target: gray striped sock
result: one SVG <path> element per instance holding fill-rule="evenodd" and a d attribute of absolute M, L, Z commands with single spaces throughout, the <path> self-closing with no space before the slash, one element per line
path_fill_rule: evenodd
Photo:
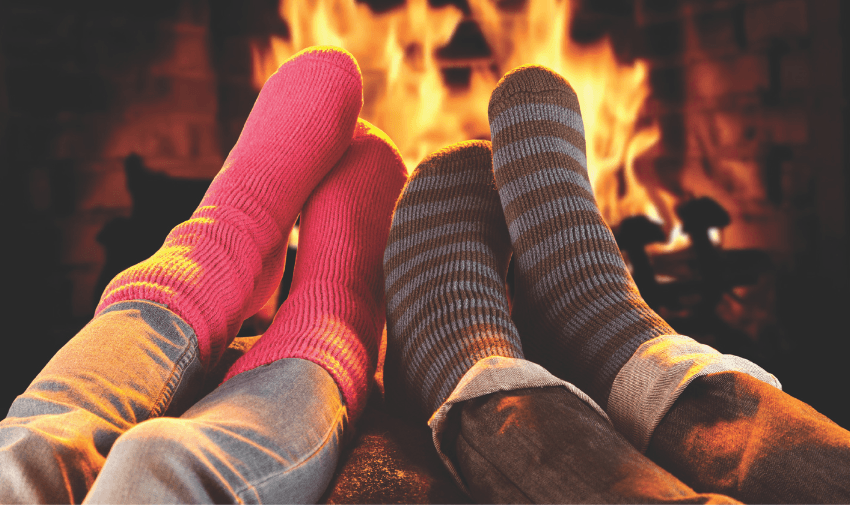
<path fill-rule="evenodd" d="M 641 298 L 620 254 L 613 236 L 599 212 L 588 177 L 583 125 L 576 94 L 563 78 L 542 66 L 526 66 L 514 70 L 503 78 L 492 95 L 488 110 L 493 141 L 495 178 L 516 257 L 517 281 L 514 317 L 530 359 L 540 362 L 556 375 L 574 383 L 602 405 L 606 405 L 614 377 L 641 343 L 660 335 L 675 333 Z"/>
<path fill-rule="evenodd" d="M 384 258 L 384 266 L 387 306 L 387 364 L 395 363 L 407 388 L 406 394 L 417 399 L 420 406 L 429 416 L 446 400 L 464 374 L 479 360 L 493 356 L 523 358 L 518 334 L 510 317 L 505 292 L 505 276 L 510 255 L 510 243 L 491 169 L 491 152 L 489 142 L 472 141 L 453 145 L 431 155 L 422 162 L 411 177 L 397 204 Z M 385 383 L 395 378 L 385 376 Z"/>

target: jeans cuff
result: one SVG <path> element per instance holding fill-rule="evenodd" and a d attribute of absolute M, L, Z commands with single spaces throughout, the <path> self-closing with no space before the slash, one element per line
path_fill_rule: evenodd
<path fill-rule="evenodd" d="M 681 393 L 695 378 L 710 374 L 729 371 L 742 372 L 781 390 L 781 385 L 777 378 L 750 361 L 733 355 L 725 355 L 708 346 L 682 335 L 662 335 L 648 341 L 640 346 L 616 376 L 608 399 L 607 410 L 616 428 L 641 452 L 645 452 L 655 429 Z"/>
<path fill-rule="evenodd" d="M 528 388 L 560 386 L 565 388 L 597 411 L 606 421 L 611 422 L 604 410 L 582 391 L 572 384 L 557 378 L 540 365 L 523 359 L 496 356 L 492 356 L 479 361 L 464 374 L 448 398 L 433 414 L 427 423 L 432 431 L 432 439 L 439 456 L 459 487 L 468 495 L 470 494 L 454 463 L 440 447 L 442 435 L 445 430 L 449 411 L 454 404 L 500 391 L 509 391 Z"/>

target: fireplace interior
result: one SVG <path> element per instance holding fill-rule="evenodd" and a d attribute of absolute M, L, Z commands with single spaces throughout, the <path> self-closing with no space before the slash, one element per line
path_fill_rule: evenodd
<path fill-rule="evenodd" d="M 100 292 L 110 276 L 154 253 L 171 227 L 189 216 L 237 138 L 264 78 L 286 57 L 305 46 L 322 43 L 342 44 L 360 60 L 365 82 L 364 116 L 395 139 L 410 169 L 430 151 L 464 138 L 487 138 L 486 101 L 498 78 L 518 63 L 543 63 L 558 69 L 577 89 L 585 116 L 595 193 L 644 296 L 679 332 L 757 363 L 778 377 L 786 390 L 848 429 L 846 354 L 848 185 L 846 61 L 848 8 L 837 0 L 391 0 L 354 1 L 196 0 L 134 2 L 9 0 L 0 4 L 0 149 L 7 302 L 3 304 L 15 365 L 4 367 L 3 412 L 53 354 L 89 320 Z M 261 333 L 288 290 L 286 276 L 277 299 L 243 326 L 242 337 Z M 363 422 L 380 423 L 378 400 Z M 429 499 L 461 500 L 449 492 Z M 287 268 L 290 273 L 296 250 L 291 246 Z"/>

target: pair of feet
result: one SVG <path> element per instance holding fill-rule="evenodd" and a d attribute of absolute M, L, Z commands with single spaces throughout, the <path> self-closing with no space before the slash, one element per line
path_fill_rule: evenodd
<path fill-rule="evenodd" d="M 375 369 L 384 316 L 381 262 L 393 206 L 406 179 L 406 169 L 396 148 L 384 133 L 358 117 L 362 104 L 362 78 L 356 60 L 342 49 L 313 46 L 288 59 L 264 85 L 238 140 L 192 217 L 172 230 L 161 249 L 151 258 L 122 272 L 107 285 L 97 310 L 97 315 L 116 302 L 139 299 L 161 303 L 188 323 L 196 335 L 202 363 L 208 371 L 215 365 L 245 319 L 255 313 L 273 293 L 282 276 L 289 233 L 297 216 L 301 214 L 299 248 L 289 296 L 278 312 L 273 323 L 257 344 L 231 367 L 225 379 L 283 358 L 304 358 L 320 365 L 330 373 L 345 396 L 349 417 L 355 418 L 366 403 L 366 386 Z"/>
<path fill-rule="evenodd" d="M 496 356 L 518 359 L 528 357 L 563 379 L 571 381 L 605 409 L 617 374 L 642 344 L 657 337 L 676 333 L 641 298 L 608 227 L 599 212 L 588 177 L 583 126 L 576 94 L 563 78 L 543 67 L 529 66 L 513 70 L 500 81 L 490 100 L 489 113 L 492 142 L 474 141 L 460 143 L 432 154 L 415 170 L 397 205 L 384 259 L 387 304 L 388 360 L 397 360 L 409 390 L 416 393 L 422 408 L 430 415 L 446 401 L 462 377 L 479 361 Z M 505 278 L 511 253 L 515 254 L 516 294 L 512 315 L 505 294 Z"/>

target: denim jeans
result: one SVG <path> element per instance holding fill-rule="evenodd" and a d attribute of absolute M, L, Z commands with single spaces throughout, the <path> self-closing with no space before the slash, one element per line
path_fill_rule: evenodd
<path fill-rule="evenodd" d="M 700 377 L 687 387 L 658 426 L 648 447 L 647 456 L 693 488 L 727 494 L 747 503 L 850 503 L 850 433 L 804 403 L 746 374 L 733 372 L 723 372 Z"/>
<path fill-rule="evenodd" d="M 611 424 L 577 396 L 563 387 L 545 387 L 502 391 L 462 402 L 448 412 L 449 419 L 442 446 L 456 461 L 464 482 L 474 500 L 480 503 L 739 503 L 727 496 L 697 492 L 638 452 Z"/>
<path fill-rule="evenodd" d="M 698 377 L 687 387 L 658 426 L 645 456 L 638 451 L 589 405 L 562 387 L 529 388 L 495 393 L 459 403 L 450 413 L 441 445 L 456 462 L 467 488 L 476 502 L 501 503 L 738 503 L 850 503 L 850 433 L 798 400 L 757 379 L 741 372 L 725 372 Z"/>
<path fill-rule="evenodd" d="M 313 502 L 321 497 L 336 468 L 348 415 L 336 384 L 326 370 L 306 360 L 286 359 L 240 374 L 199 400 L 204 377 L 194 333 L 180 318 L 160 305 L 145 301 L 116 303 L 90 323 L 60 350 L 12 406 L 6 419 L 0 422 L 0 503 L 206 502 Z"/>

